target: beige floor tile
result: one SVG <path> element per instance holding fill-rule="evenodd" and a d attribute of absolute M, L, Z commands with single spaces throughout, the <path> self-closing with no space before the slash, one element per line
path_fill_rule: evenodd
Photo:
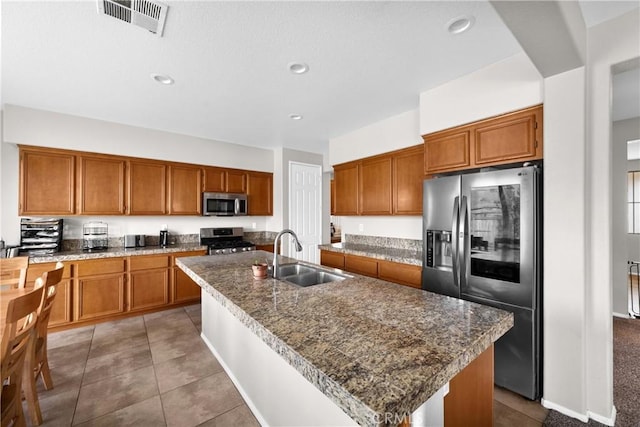
<path fill-rule="evenodd" d="M 53 395 L 48 395 L 39 393 L 39 402 L 43 420 L 41 427 L 54 427 L 71 426 L 79 390 L 79 382 L 78 387 L 74 390 L 64 392 Z M 26 401 L 23 401 L 23 409 L 25 412 L 28 426 L 31 426 L 30 418 L 28 415 Z"/>
<path fill-rule="evenodd" d="M 160 363 L 155 365 L 155 371 L 160 393 L 164 393 L 173 389 L 206 377 L 223 370 L 221 365 L 208 349 L 195 352 Z"/>
<path fill-rule="evenodd" d="M 158 364 L 168 360 L 183 356 L 194 352 L 201 351 L 208 348 L 207 347 L 194 329 L 193 333 L 183 335 L 179 335 L 171 338 L 150 343 L 153 363 Z"/>
<path fill-rule="evenodd" d="M 165 393 L 161 395 L 162 402 L 167 426 L 186 427 L 196 426 L 242 404 L 243 400 L 231 381 L 223 371 Z"/>
<path fill-rule="evenodd" d="M 198 427 L 226 427 L 230 426 L 239 427 L 260 427 L 260 425 L 247 406 L 244 404 L 220 415 L 213 419 L 199 425 Z"/>
<path fill-rule="evenodd" d="M 92 383 L 102 379 L 123 374 L 127 372 L 132 371 L 148 366 L 152 365 L 151 353 L 148 344 L 146 343 L 139 346 L 130 347 L 115 353 L 111 353 L 98 357 L 88 358 L 82 383 L 84 385 Z"/>
<path fill-rule="evenodd" d="M 92 325 L 59 332 L 52 332 L 48 333 L 48 339 L 47 343 L 48 349 L 52 349 L 78 343 L 89 342 L 92 340 L 95 326 Z"/>
<path fill-rule="evenodd" d="M 127 337 L 139 334 L 145 332 L 145 324 L 142 317 L 138 316 L 109 322 L 101 323 L 95 326 L 94 340 L 104 338 L 102 337 L 116 335 L 122 337 Z"/>
<path fill-rule="evenodd" d="M 103 337 L 92 340 L 89 358 L 98 357 L 113 353 L 116 353 L 129 348 L 138 346 L 148 344 L 148 340 L 146 332 L 142 331 L 133 335 L 125 336 L 119 336 L 118 334 L 108 335 L 104 335 Z"/>
<path fill-rule="evenodd" d="M 138 370 L 129 372 L 119 376 L 109 378 L 81 387 L 75 415 L 73 421 L 75 425 L 126 407 L 149 398 L 158 394 L 153 366 L 149 366 Z"/>
<path fill-rule="evenodd" d="M 155 320 L 183 314 L 185 313 L 183 307 L 178 307 L 178 308 L 167 310 L 146 314 L 143 317 L 145 323 L 151 321 Z"/>
<path fill-rule="evenodd" d="M 170 327 L 162 325 L 158 325 L 148 328 L 147 333 L 148 339 L 150 343 L 168 339 L 181 335 L 198 334 L 196 327 L 190 319 L 185 319 Z"/>
<path fill-rule="evenodd" d="M 134 404 L 105 415 L 86 422 L 79 425 L 79 427 L 128 427 L 132 426 L 139 427 L 159 427 L 166 426 L 163 413 L 161 401 L 159 396 L 155 396 L 151 398 Z"/>
<path fill-rule="evenodd" d="M 547 417 L 549 410 L 545 408 L 538 402 L 529 400 L 508 390 L 496 386 L 494 389 L 494 399 L 505 405 L 514 409 L 538 421 L 543 422 Z"/>
<path fill-rule="evenodd" d="M 493 427 L 542 427 L 542 422 L 529 417 L 526 415 L 510 407 L 503 404 L 498 401 L 494 400 L 493 410 L 494 408 L 494 418 Z"/>

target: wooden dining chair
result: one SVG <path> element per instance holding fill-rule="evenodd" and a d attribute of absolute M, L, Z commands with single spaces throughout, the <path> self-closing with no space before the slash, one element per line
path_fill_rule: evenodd
<path fill-rule="evenodd" d="M 26 255 L 21 257 L 5 258 L 0 258 L 0 286 L 9 286 L 9 288 L 25 288 L 29 259 Z"/>
<path fill-rule="evenodd" d="M 35 328 L 35 339 L 32 353 L 27 356 L 27 362 L 25 365 L 25 377 L 23 380 L 23 388 L 29 411 L 31 420 L 33 425 L 39 425 L 43 422 L 37 394 L 36 382 L 39 376 L 42 376 L 45 389 L 49 390 L 54 387 L 49 368 L 47 353 L 47 333 L 49 320 L 51 311 L 57 291 L 57 285 L 61 282 L 63 274 L 64 266 L 61 262 L 58 262 L 55 269 L 44 273 L 41 277 L 37 278 L 34 287 L 43 289 L 41 304 L 38 313 L 37 322 Z"/>
<path fill-rule="evenodd" d="M 22 394 L 21 389 L 23 377 L 25 359 L 28 353 L 32 350 L 34 341 L 38 310 L 42 302 L 43 288 L 39 288 L 8 302 L 5 327 L 2 334 L 0 371 L 2 379 L 0 396 L 1 404 L 1 427 L 11 425 L 19 427 L 26 425 L 25 419 L 22 407 Z"/>

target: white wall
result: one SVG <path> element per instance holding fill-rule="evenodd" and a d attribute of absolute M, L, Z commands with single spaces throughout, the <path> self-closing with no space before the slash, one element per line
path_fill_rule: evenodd
<path fill-rule="evenodd" d="M 8 244 L 19 244 L 18 189 L 18 144 L 60 148 L 129 156 L 229 167 L 270 172 L 274 171 L 274 151 L 153 130 L 10 105 L 5 105 L 3 117 L 3 139 L 0 145 L 2 168 L 1 215 L 0 232 Z M 111 217 L 65 217 L 65 238 L 81 238 L 81 225 L 92 220 L 100 220 L 109 224 L 109 235 L 117 237 L 127 233 L 158 234 L 161 224 L 167 224 L 171 232 L 181 234 L 198 233 L 200 227 L 241 226 L 246 229 L 269 230 L 267 226 L 280 220 L 278 207 L 282 189 L 274 175 L 274 217 L 237 217 L 229 218 L 182 216 L 132 217 L 125 216 Z"/>
<path fill-rule="evenodd" d="M 628 314 L 628 285 L 627 281 L 628 269 L 627 260 L 640 260 L 640 258 L 632 258 L 640 252 L 640 235 L 628 234 L 627 193 L 627 171 L 633 162 L 627 160 L 627 141 L 640 139 L 640 118 L 635 118 L 613 122 L 612 133 L 612 233 L 613 243 L 612 247 L 613 291 L 613 313 L 626 318 Z"/>
<path fill-rule="evenodd" d="M 584 352 L 586 332 L 585 272 L 586 268 L 585 247 L 585 176 L 586 161 L 585 128 L 585 71 L 584 67 L 545 79 L 544 129 L 544 249 L 543 298 L 543 397 L 545 405 L 586 420 L 586 356 Z"/>
<path fill-rule="evenodd" d="M 329 152 L 330 163 L 333 165 L 417 145 L 423 142 L 419 132 L 419 115 L 418 110 L 410 110 L 364 127 L 329 141 Z M 422 239 L 422 216 L 345 216 L 336 218 L 336 222 L 340 227 L 342 235 L 351 234 L 418 239 Z"/>
<path fill-rule="evenodd" d="M 541 103 L 543 98 L 543 88 L 541 75 L 530 60 L 523 52 L 465 76 L 427 91 L 420 94 L 420 134 L 422 135 L 457 126 Z"/>
<path fill-rule="evenodd" d="M 640 9 L 636 9 L 617 18 L 590 28 L 588 32 L 587 101 L 587 226 L 587 345 L 585 351 L 587 358 L 587 406 L 589 416 L 597 421 L 611 423 L 615 416 L 613 404 L 613 343 L 612 320 L 612 221 L 611 125 L 611 68 L 615 64 L 633 59 L 640 56 Z"/>

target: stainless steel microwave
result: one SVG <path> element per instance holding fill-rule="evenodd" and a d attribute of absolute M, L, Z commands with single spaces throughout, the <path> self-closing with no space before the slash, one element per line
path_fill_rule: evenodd
<path fill-rule="evenodd" d="M 203 216 L 236 216 L 247 215 L 248 207 L 246 194 L 234 193 L 221 193 L 203 192 L 202 211 Z"/>

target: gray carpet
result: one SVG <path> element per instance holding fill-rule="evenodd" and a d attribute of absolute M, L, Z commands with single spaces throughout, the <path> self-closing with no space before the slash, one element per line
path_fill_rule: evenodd
<path fill-rule="evenodd" d="M 614 318 L 613 326 L 614 352 L 614 404 L 617 410 L 615 427 L 640 427 L 640 319 L 626 319 Z M 551 410 L 545 421 L 543 426 L 577 427 L 592 426 L 599 427 L 604 425 L 592 420 L 585 424 L 575 419 L 566 416 L 556 411 Z"/>

